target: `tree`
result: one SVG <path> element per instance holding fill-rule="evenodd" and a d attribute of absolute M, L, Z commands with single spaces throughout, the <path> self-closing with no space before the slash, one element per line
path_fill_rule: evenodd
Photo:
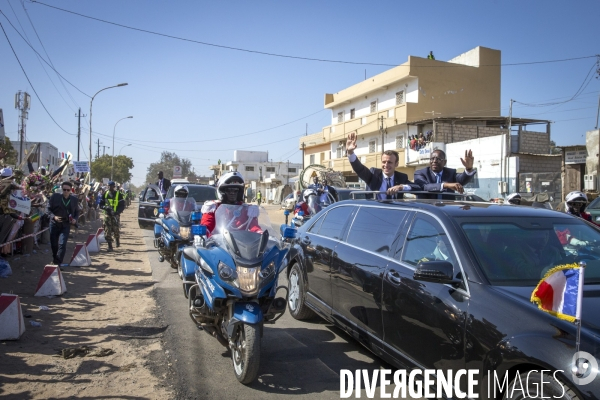
<path fill-rule="evenodd" d="M 561 154 L 562 151 L 560 147 L 556 147 L 556 145 L 555 141 L 551 140 L 550 143 L 550 154 Z"/>
<path fill-rule="evenodd" d="M 175 153 L 165 151 L 161 153 L 161 157 L 159 161 L 154 163 L 151 163 L 147 170 L 146 183 L 156 183 L 158 171 L 163 171 L 164 178 L 171 180 L 173 177 L 173 166 L 180 166 L 182 169 L 182 178 L 187 177 L 190 182 L 196 182 L 196 176 L 192 170 L 192 164 L 189 159 L 181 158 Z"/>
<path fill-rule="evenodd" d="M 11 142 L 9 138 L 7 136 L 3 142 L 0 142 L 0 159 L 4 158 L 3 163 L 7 165 L 16 165 L 17 161 L 17 151 L 13 147 Z"/>
<path fill-rule="evenodd" d="M 132 158 L 131 158 L 124 155 L 114 156 L 114 166 L 113 181 L 121 183 L 127 182 L 132 178 L 131 170 L 134 166 Z M 93 178 L 101 182 L 103 178 L 110 178 L 111 176 L 112 157 L 109 155 L 104 155 L 97 158 L 91 163 L 92 173 L 92 178 Z"/>

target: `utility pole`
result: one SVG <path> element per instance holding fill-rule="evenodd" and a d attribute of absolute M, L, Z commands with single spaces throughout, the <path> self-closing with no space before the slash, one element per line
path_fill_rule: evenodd
<path fill-rule="evenodd" d="M 107 146 L 105 145 L 103 145 L 103 157 L 105 155 L 105 151 Z M 111 148 L 109 147 L 108 147 L 109 149 Z"/>
<path fill-rule="evenodd" d="M 83 116 L 81 113 L 81 108 L 79 108 L 78 112 L 79 113 L 74 116 L 78 117 L 78 124 L 77 143 L 78 143 L 77 148 L 77 161 L 80 161 L 80 147 L 81 125 L 81 116 L 86 117 L 85 113 Z"/>
<path fill-rule="evenodd" d="M 30 95 L 26 92 L 18 91 L 15 96 L 15 108 L 20 111 L 19 120 L 19 125 L 18 129 L 20 141 L 19 160 L 18 165 L 22 163 L 23 159 L 23 152 L 25 137 L 26 126 L 26 122 L 25 122 L 28 118 L 28 111 L 30 108 L 30 103 L 31 99 Z"/>
<path fill-rule="evenodd" d="M 100 142 L 98 138 L 97 149 L 97 157 L 95 158 L 99 158 L 99 154 Z"/>

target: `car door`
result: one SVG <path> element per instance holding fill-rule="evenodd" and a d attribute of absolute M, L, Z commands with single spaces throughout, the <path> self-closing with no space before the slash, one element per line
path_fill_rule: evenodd
<path fill-rule="evenodd" d="M 333 316 L 339 318 L 341 323 L 351 330 L 356 330 L 359 335 L 365 335 L 359 339 L 369 340 L 374 337 L 380 340 L 383 338 L 383 330 L 381 308 L 382 279 L 389 260 L 390 251 L 398 235 L 398 231 L 408 213 L 401 209 L 377 206 L 360 206 L 357 211 L 348 230 L 346 239 L 337 245 L 332 262 Z"/>
<path fill-rule="evenodd" d="M 158 209 L 163 199 L 160 189 L 156 185 L 152 184 L 146 187 L 140 202 L 139 201 L 138 216 L 138 223 L 140 228 L 151 230 L 154 228 L 154 222 L 158 215 Z"/>
<path fill-rule="evenodd" d="M 313 225 L 300 235 L 300 243 L 303 249 L 307 281 L 307 301 L 310 306 L 325 317 L 330 317 L 332 303 L 331 282 L 330 275 L 331 259 L 335 248 L 343 236 L 351 213 L 354 207 L 347 206 L 333 208 L 319 218 Z"/>
<path fill-rule="evenodd" d="M 455 277 L 462 280 L 464 275 L 453 244 L 440 221 L 431 215 L 417 211 L 404 240 L 400 242 L 394 252 L 394 260 L 390 261 L 383 278 L 382 304 L 383 308 L 384 339 L 389 351 L 403 363 L 424 368 L 439 368 L 456 370 L 465 367 L 464 351 L 465 343 L 465 327 L 469 301 L 468 289 L 464 280 L 458 287 L 443 284 L 417 281 L 413 278 L 418 263 L 422 261 L 444 260 L 453 264 Z"/>

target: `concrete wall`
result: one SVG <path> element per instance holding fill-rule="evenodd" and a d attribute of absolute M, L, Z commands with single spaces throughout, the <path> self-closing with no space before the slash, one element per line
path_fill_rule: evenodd
<path fill-rule="evenodd" d="M 488 127 L 475 124 L 459 124 L 445 123 L 441 122 L 435 124 L 435 133 L 436 141 L 442 141 L 448 143 L 452 143 L 475 139 L 501 135 L 507 132 L 506 130 L 496 127 Z"/>
<path fill-rule="evenodd" d="M 586 174 L 594 175 L 598 173 L 598 165 L 600 148 L 599 143 L 600 130 L 592 130 L 586 132 L 586 147 L 588 154 L 586 161 Z"/>
<path fill-rule="evenodd" d="M 521 131 L 519 135 L 519 152 L 523 153 L 544 154 L 550 154 L 550 139 L 549 134 L 540 132 Z"/>
<path fill-rule="evenodd" d="M 562 155 L 548 155 L 544 156 L 540 155 L 535 155 L 519 154 L 519 173 L 535 172 L 557 172 L 561 171 L 562 165 Z"/>
<path fill-rule="evenodd" d="M 234 153 L 233 161 L 238 162 L 264 162 L 268 161 L 268 152 L 256 151 L 247 151 L 235 150 Z"/>

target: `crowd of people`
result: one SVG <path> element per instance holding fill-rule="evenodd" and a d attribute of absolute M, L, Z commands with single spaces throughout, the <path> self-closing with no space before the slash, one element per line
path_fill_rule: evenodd
<path fill-rule="evenodd" d="M 424 147 L 433 140 L 433 131 L 429 130 L 424 135 L 422 132 L 417 135 L 413 135 L 408 137 L 409 143 L 409 148 L 413 150 L 417 151 Z"/>
<path fill-rule="evenodd" d="M 85 177 L 65 177 L 66 163 L 52 171 L 42 167 L 35 170 L 31 163 L 28 163 L 28 175 L 19 169 L 3 165 L 0 172 L 0 257 L 10 257 L 16 253 L 26 254 L 40 250 L 40 244 L 51 243 L 53 264 L 62 264 L 71 227 L 77 230 L 79 225 L 97 220 L 101 216 L 100 211 L 106 208 L 105 204 L 111 205 L 115 195 L 105 195 L 111 192 L 111 185 L 103 185 L 98 182 L 86 183 Z M 123 205 L 130 204 L 134 194 L 110 181 L 114 190 L 119 192 Z M 2 162 L 0 153 L 0 166 Z"/>

